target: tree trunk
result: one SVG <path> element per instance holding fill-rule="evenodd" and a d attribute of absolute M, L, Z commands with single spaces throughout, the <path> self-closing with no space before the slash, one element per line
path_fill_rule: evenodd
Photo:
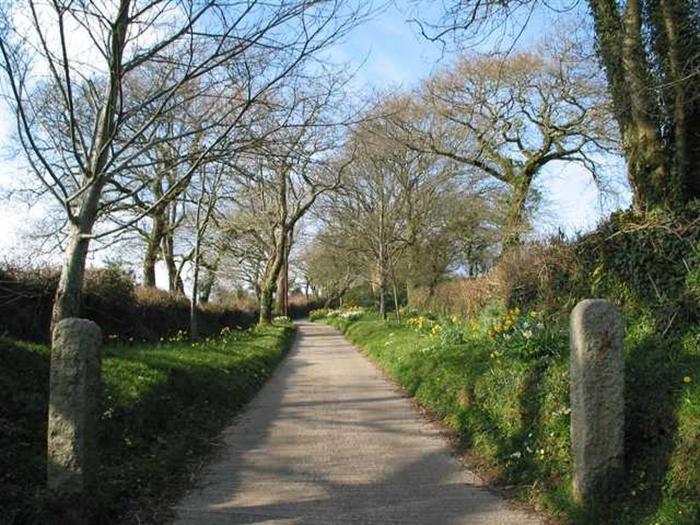
<path fill-rule="evenodd" d="M 387 286 L 386 271 L 384 261 L 380 259 L 379 264 L 379 308 L 380 317 L 385 321 L 387 317 L 386 308 L 386 296 Z M 380 249 L 380 257 L 384 258 L 383 257 L 383 251 L 384 250 Z"/>
<path fill-rule="evenodd" d="M 259 324 L 263 325 L 272 323 L 273 307 L 273 285 L 270 283 L 262 287 L 260 297 L 260 305 Z"/>
<path fill-rule="evenodd" d="M 190 300 L 190 335 L 193 339 L 199 336 L 198 301 L 198 284 L 199 272 L 198 265 L 195 264 L 193 279 L 193 287 L 192 296 Z"/>
<path fill-rule="evenodd" d="M 82 237 L 84 230 L 76 226 L 71 226 L 68 246 L 64 255 L 64 259 L 52 309 L 51 331 L 60 320 L 71 317 L 79 317 L 81 304 L 81 292 L 90 240 Z"/>
<path fill-rule="evenodd" d="M 525 214 L 527 199 L 530 189 L 532 178 L 526 175 L 522 175 L 516 179 L 512 186 L 511 198 L 507 211 L 502 242 L 504 252 L 521 244 L 522 240 L 522 234 L 524 230 Z"/>
<path fill-rule="evenodd" d="M 669 97 L 673 122 L 674 163 L 684 201 L 700 197 L 700 177 L 695 177 L 694 168 L 700 164 L 700 88 L 694 75 L 700 66 L 700 36 L 692 19 L 691 8 L 685 0 L 658 0 L 658 13 L 655 21 L 657 54 L 662 57 L 661 65 L 665 72 L 665 79 L 671 93 Z"/>
<path fill-rule="evenodd" d="M 205 304 L 209 303 L 215 282 L 216 282 L 216 273 L 218 264 L 216 264 L 211 268 L 207 268 L 205 276 L 202 283 L 200 297 L 200 303 Z"/>
<path fill-rule="evenodd" d="M 181 278 L 174 256 L 174 241 L 172 232 L 164 233 L 163 240 L 163 258 L 167 268 L 168 276 L 169 291 L 173 294 L 184 295 L 184 284 Z"/>
<path fill-rule="evenodd" d="M 97 216 L 97 209 L 103 185 L 96 182 L 89 187 L 85 194 L 76 223 L 70 225 L 69 238 L 69 243 L 66 250 L 52 309 L 51 328 L 51 334 L 56 324 L 63 319 L 80 316 L 81 294 L 84 277 L 87 255 L 89 250 L 90 240 L 88 236 L 91 232 Z"/>
<path fill-rule="evenodd" d="M 288 270 L 287 265 L 287 261 L 285 260 L 279 273 L 276 284 L 275 303 L 275 314 L 281 316 L 286 315 L 286 298 L 287 294 L 286 285 L 286 277 Z"/>
<path fill-rule="evenodd" d="M 164 231 L 164 222 L 161 213 L 155 213 L 152 217 L 153 223 L 151 232 L 146 242 L 146 248 L 143 266 L 143 285 L 146 287 L 156 287 L 156 266 Z"/>
<path fill-rule="evenodd" d="M 678 195 L 678 181 L 673 181 L 668 167 L 668 159 L 659 132 L 658 122 L 654 122 L 653 116 L 659 114 L 651 95 L 649 66 L 645 55 L 641 29 L 641 7 L 638 0 L 628 0 L 625 13 L 622 17 L 616 0 L 588 0 L 593 16 L 598 43 L 599 53 L 605 67 L 611 94 L 614 114 L 619 124 L 628 168 L 628 178 L 633 191 L 635 209 L 641 213 L 651 207 L 671 204 Z"/>
<path fill-rule="evenodd" d="M 201 245 L 202 231 L 201 218 L 203 195 L 200 195 L 197 207 L 195 223 L 196 225 L 196 233 L 193 260 L 193 285 L 190 303 L 190 336 L 195 339 L 199 334 L 198 317 L 198 308 L 199 280 L 201 252 Z"/>
<path fill-rule="evenodd" d="M 413 294 L 415 287 L 415 285 L 412 278 L 410 277 L 406 279 L 405 287 L 406 289 L 406 304 L 408 307 L 412 307 Z"/>
<path fill-rule="evenodd" d="M 644 211 L 649 207 L 661 205 L 671 206 L 678 201 L 680 188 L 677 180 L 672 180 L 668 165 L 668 160 L 659 133 L 659 126 L 655 116 L 659 114 L 658 108 L 652 98 L 651 81 L 647 59 L 646 61 L 642 33 L 642 9 L 639 0 L 628 0 L 623 22 L 624 32 L 622 47 L 623 58 L 622 62 L 625 79 L 630 95 L 630 110 L 632 121 L 623 130 L 624 143 L 626 147 L 630 181 L 635 192 L 635 206 L 637 210 Z"/>
<path fill-rule="evenodd" d="M 401 320 L 400 314 L 400 310 L 398 296 L 398 291 L 396 281 L 395 279 L 392 279 L 393 290 L 393 294 L 395 310 L 395 314 L 397 318 L 397 322 Z"/>
<path fill-rule="evenodd" d="M 385 293 L 385 289 L 384 287 L 380 285 L 379 296 L 379 311 L 381 319 L 386 320 L 386 314 Z"/>

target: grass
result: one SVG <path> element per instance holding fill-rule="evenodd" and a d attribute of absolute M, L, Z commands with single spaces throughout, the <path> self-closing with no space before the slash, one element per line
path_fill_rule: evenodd
<path fill-rule="evenodd" d="M 696 326 L 676 335 L 657 336 L 644 319 L 629 320 L 626 347 L 626 478 L 606 506 L 584 511 L 573 502 L 570 492 L 571 472 L 569 417 L 568 336 L 561 323 L 541 319 L 534 323 L 525 315 L 492 310 L 470 325 L 454 320 L 413 316 L 414 321 L 382 321 L 369 314 L 353 322 L 338 318 L 327 321 L 337 326 L 434 416 L 456 432 L 463 446 L 477 457 L 493 482 L 510 485 L 519 498 L 528 500 L 565 522 L 588 524 L 690 525 L 700 523 L 700 331 Z"/>
<path fill-rule="evenodd" d="M 293 336 L 293 327 L 286 323 L 240 332 L 224 330 L 221 336 L 194 343 L 176 340 L 158 345 L 117 346 L 104 348 L 102 369 L 103 385 L 100 430 L 100 475 L 101 523 L 163 522 L 163 504 L 179 494 L 187 484 L 193 466 L 211 450 L 213 439 L 268 378 L 290 344 Z M 46 466 L 45 453 L 48 392 L 49 351 L 46 346 L 30 344 L 7 338 L 0 338 L 0 494 L 0 522 L 42 523 L 47 510 L 43 490 Z"/>

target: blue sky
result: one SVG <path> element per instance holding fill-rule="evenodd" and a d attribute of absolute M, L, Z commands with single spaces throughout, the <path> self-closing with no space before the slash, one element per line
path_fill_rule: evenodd
<path fill-rule="evenodd" d="M 437 69 L 449 65 L 452 55 L 443 53 L 441 46 L 425 40 L 408 20 L 416 14 L 413 2 L 398 2 L 389 6 L 374 18 L 354 30 L 343 43 L 332 49 L 330 55 L 333 61 L 345 62 L 358 69 L 354 83 L 357 90 L 387 92 L 413 88 Z M 613 209 L 628 206 L 629 196 L 623 176 L 624 167 L 619 162 L 609 169 L 614 185 L 621 196 L 601 200 L 598 192 L 590 177 L 579 167 L 561 164 L 549 166 L 536 184 L 545 197 L 535 224 L 537 233 L 544 234 L 561 229 L 569 234 L 590 229 Z M 29 208 L 22 203 L 4 201 L 0 207 L 0 249 L 18 245 L 22 233 L 32 229 L 32 224 L 43 215 L 41 207 Z M 3 106 L 0 111 L 0 187 L 7 189 L 18 180 L 16 165 L 8 153 L 14 120 Z M 522 45 L 541 38 L 554 23 L 551 15 L 542 14 L 534 17 L 520 41 Z M 420 13 L 421 17 L 436 19 L 440 2 L 424 2 L 433 7 Z M 488 45 L 508 42 L 507 38 L 500 39 L 496 37 Z"/>

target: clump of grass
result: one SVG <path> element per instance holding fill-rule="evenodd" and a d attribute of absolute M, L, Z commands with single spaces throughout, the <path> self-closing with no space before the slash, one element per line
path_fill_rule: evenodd
<path fill-rule="evenodd" d="M 185 488 L 194 461 L 211 450 L 212 439 L 267 379 L 291 343 L 293 332 L 291 323 L 277 323 L 269 326 L 243 331 L 233 331 L 225 328 L 219 336 L 196 342 L 181 340 L 153 345 L 107 347 L 103 353 L 103 372 L 102 414 L 100 425 L 100 479 L 101 519 L 106 522 L 121 520 L 156 522 L 163 521 L 162 502 Z M 41 520 L 42 497 L 41 490 L 45 481 L 45 454 L 49 356 L 49 348 L 4 338 L 0 342 L 0 459 L 0 508 L 9 521 L 23 519 Z"/>

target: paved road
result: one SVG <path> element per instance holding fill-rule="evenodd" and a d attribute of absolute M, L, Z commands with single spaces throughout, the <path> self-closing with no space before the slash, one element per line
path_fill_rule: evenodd
<path fill-rule="evenodd" d="M 332 327 L 301 322 L 295 346 L 273 377 L 239 418 L 225 431 L 223 452 L 205 471 L 197 489 L 186 496 L 176 508 L 178 524 L 312 524 L 321 525 L 344 524 L 539 524 L 534 517 L 509 508 L 503 500 L 485 488 L 478 478 L 461 467 L 434 426 L 421 418 L 409 400 L 401 396 L 388 381 Z"/>

